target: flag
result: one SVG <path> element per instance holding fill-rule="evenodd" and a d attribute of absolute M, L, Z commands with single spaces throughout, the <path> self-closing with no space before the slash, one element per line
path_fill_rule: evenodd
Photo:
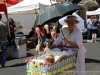
<path fill-rule="evenodd" d="M 10 4 L 14 4 L 13 5 L 18 3 L 18 0 L 6 0 L 6 3 Z"/>

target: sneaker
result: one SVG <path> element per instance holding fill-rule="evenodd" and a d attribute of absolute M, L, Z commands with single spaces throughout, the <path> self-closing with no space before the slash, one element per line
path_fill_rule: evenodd
<path fill-rule="evenodd" d="M 89 40 L 86 41 L 89 42 Z"/>
<path fill-rule="evenodd" d="M 99 41 L 95 41 L 95 43 L 100 43 Z"/>
<path fill-rule="evenodd" d="M 92 40 L 93 43 L 95 43 L 95 40 Z"/>
<path fill-rule="evenodd" d="M 6 67 L 4 66 L 6 65 L 2 65 L 2 68 Z"/>
<path fill-rule="evenodd" d="M 89 42 L 92 42 L 92 40 L 89 40 Z"/>

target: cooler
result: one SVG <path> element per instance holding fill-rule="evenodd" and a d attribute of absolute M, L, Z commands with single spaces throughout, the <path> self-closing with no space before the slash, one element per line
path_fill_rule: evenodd
<path fill-rule="evenodd" d="M 19 35 L 15 37 L 15 40 L 16 46 L 12 52 L 12 57 L 15 58 L 19 58 L 27 56 L 26 55 L 26 37 L 22 35 L 19 36 Z"/>

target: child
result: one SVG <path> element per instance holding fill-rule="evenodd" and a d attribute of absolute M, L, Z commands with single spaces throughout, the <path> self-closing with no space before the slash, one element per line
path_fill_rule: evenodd
<path fill-rule="evenodd" d="M 45 56 L 44 60 L 44 64 L 48 65 L 52 65 L 55 61 L 54 55 L 50 54 L 49 54 Z"/>

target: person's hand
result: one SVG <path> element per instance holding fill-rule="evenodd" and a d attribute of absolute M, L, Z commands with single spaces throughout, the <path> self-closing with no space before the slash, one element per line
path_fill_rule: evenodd
<path fill-rule="evenodd" d="M 63 39 L 66 44 L 69 42 L 67 38 L 65 38 Z"/>
<path fill-rule="evenodd" d="M 86 27 L 85 30 L 88 30 Z"/>
<path fill-rule="evenodd" d="M 52 49 L 56 47 L 56 45 L 55 44 L 51 44 L 53 45 L 49 48 Z"/>
<path fill-rule="evenodd" d="M 60 47 L 63 47 L 63 43 L 61 41 L 60 43 Z"/>

